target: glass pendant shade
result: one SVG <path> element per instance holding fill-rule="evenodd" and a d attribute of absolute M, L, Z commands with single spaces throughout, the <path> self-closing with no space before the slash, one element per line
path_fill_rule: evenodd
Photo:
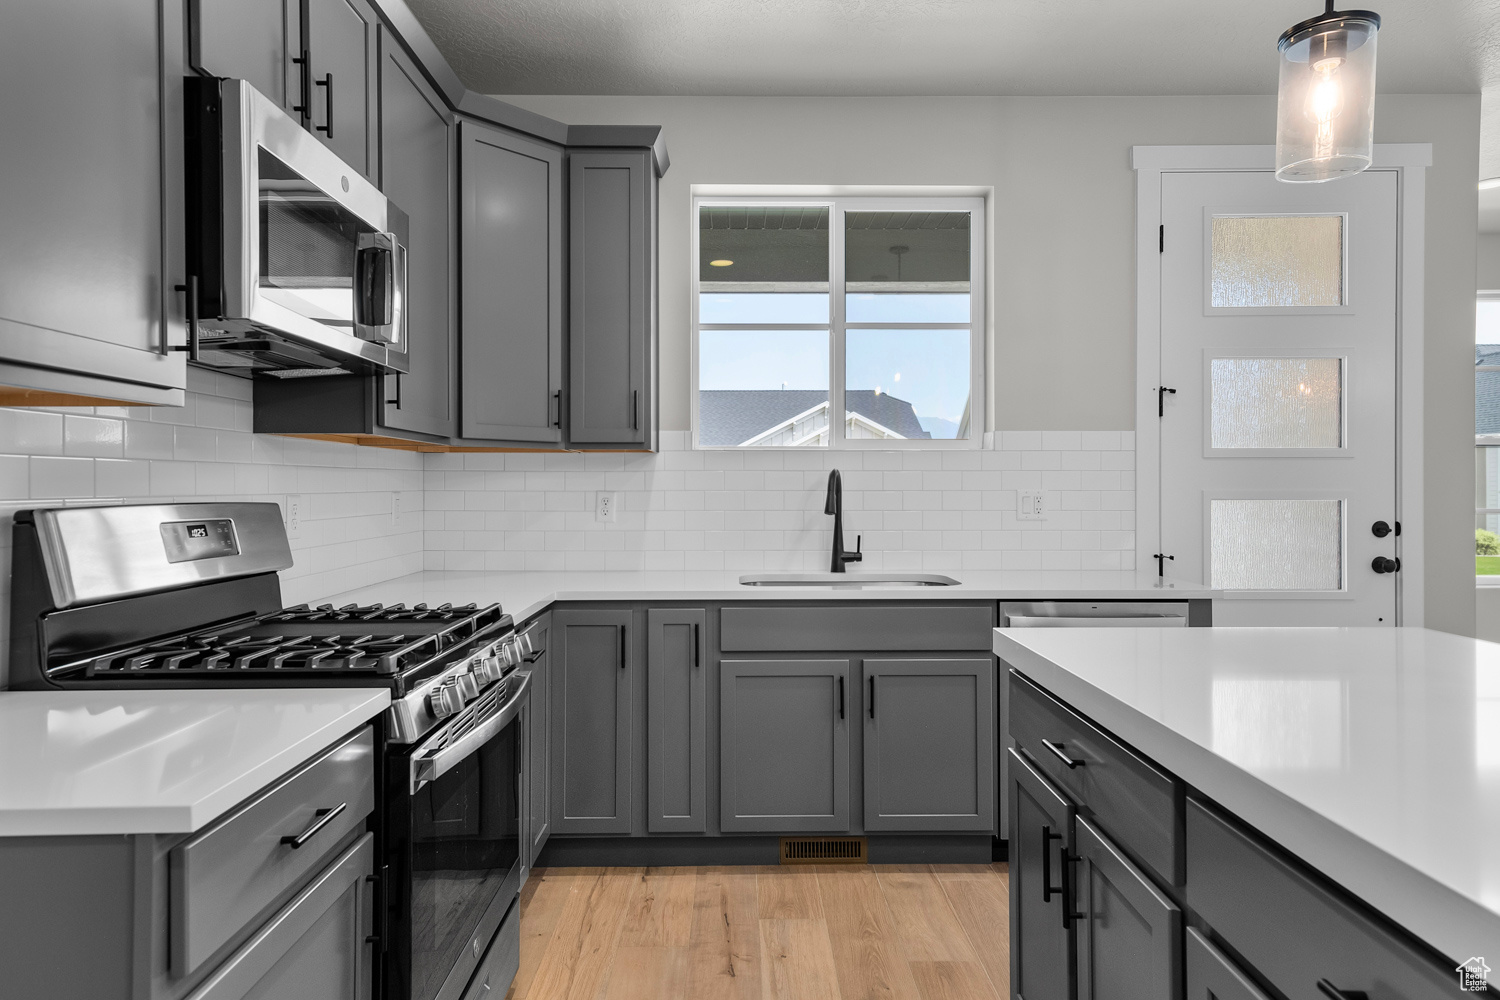
<path fill-rule="evenodd" d="M 1355 174 L 1370 166 L 1373 149 L 1373 120 L 1376 68 L 1376 40 L 1380 22 L 1379 15 L 1366 11 L 1333 11 L 1331 0 L 1324 14 L 1294 26 L 1281 36 L 1276 161 L 1276 179 L 1291 182 L 1321 182 Z"/>

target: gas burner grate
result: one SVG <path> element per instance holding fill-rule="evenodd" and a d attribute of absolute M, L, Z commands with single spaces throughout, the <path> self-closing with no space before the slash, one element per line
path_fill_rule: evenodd
<path fill-rule="evenodd" d="M 408 608 L 403 603 L 389 606 L 378 604 L 363 606 L 352 604 L 339 608 L 326 604 L 313 608 L 305 604 L 267 615 L 262 620 L 267 623 L 290 622 L 303 622 L 320 623 L 350 621 L 385 622 L 412 621 L 458 621 L 474 616 L 480 609 L 473 603 L 457 607 L 447 603 L 431 609 L 425 602 Z"/>
<path fill-rule="evenodd" d="M 348 673 L 394 675 L 439 653 L 438 636 L 356 634 L 324 636 L 269 636 L 200 634 L 143 645 L 97 658 L 87 666 L 86 676 L 156 675 L 295 674 Z"/>

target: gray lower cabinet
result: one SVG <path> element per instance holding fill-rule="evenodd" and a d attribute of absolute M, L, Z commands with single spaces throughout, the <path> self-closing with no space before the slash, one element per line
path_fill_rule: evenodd
<path fill-rule="evenodd" d="M 657 318 L 657 175 L 651 150 L 589 150 L 569 151 L 569 441 L 573 447 L 654 450 L 657 424 L 655 330 Z"/>
<path fill-rule="evenodd" d="M 989 658 L 959 659 L 896 659 L 868 658 L 863 661 L 864 684 L 863 739 L 864 826 L 867 831 L 993 831 L 995 827 L 996 706 L 994 661 Z"/>
<path fill-rule="evenodd" d="M 850 829 L 850 727 L 856 699 L 851 689 L 849 659 L 786 659 L 782 660 L 723 660 L 720 664 L 720 829 L 725 832 L 842 832 Z"/>
<path fill-rule="evenodd" d="M 1172 999 L 1181 997 L 1179 966 L 1182 910 L 1155 887 L 1149 878 L 1085 818 L 1075 820 L 1075 853 L 1063 863 L 1075 867 L 1069 888 L 1077 907 L 1077 1000 L 1122 996 Z"/>
<path fill-rule="evenodd" d="M 468 120 L 460 123 L 460 258 L 462 301 L 460 332 L 462 403 L 460 433 L 465 440 L 558 446 L 563 441 L 564 185 L 562 148 Z"/>
<path fill-rule="evenodd" d="M 551 739 L 551 679 L 549 675 L 547 645 L 549 615 L 523 629 L 533 648 L 528 668 L 531 673 L 531 693 L 527 707 L 529 730 L 529 758 L 527 799 L 529 806 L 527 833 L 529 844 L 529 864 L 534 866 L 551 833 L 551 802 L 550 789 L 552 752 Z"/>
<path fill-rule="evenodd" d="M 1269 996 L 1259 988 L 1196 929 L 1190 927 L 1186 933 L 1186 1000 L 1269 1000 Z"/>
<path fill-rule="evenodd" d="M 554 610 L 549 632 L 552 711 L 552 813 L 554 834 L 627 834 L 631 832 L 631 706 L 635 667 L 632 654 L 633 616 L 630 610 L 571 610 Z"/>
<path fill-rule="evenodd" d="M 1011 750 L 1009 755 L 1009 813 L 1012 818 L 1009 843 L 1009 892 L 1011 995 L 1026 1000 L 1068 1000 L 1072 996 L 1074 943 L 1072 908 L 1067 905 L 1063 870 L 1073 846 L 1074 806 L 1023 758 Z"/>
<path fill-rule="evenodd" d="M 366 0 L 305 0 L 307 35 L 304 43 L 310 84 L 306 89 L 304 120 L 308 128 L 340 157 L 371 180 L 379 183 L 375 141 L 378 100 L 376 79 L 378 15 Z"/>
<path fill-rule="evenodd" d="M 373 834 L 365 834 L 213 974 L 188 1000 L 279 1000 L 290 997 L 315 997 L 319 1000 L 367 1000 L 371 997 L 373 913 L 370 878 L 374 870 Z"/>
<path fill-rule="evenodd" d="M 87 405 L 108 400 L 181 404 L 186 377 L 184 355 L 168 352 L 169 339 L 181 343 L 182 302 L 172 286 L 181 281 L 182 123 L 183 5 L 165 0 L 83 0 L 77 3 L 8 3 L 0 35 L 0 83 L 11 98 L 0 109 L 0 276 L 0 405 Z"/>
<path fill-rule="evenodd" d="M 648 832 L 705 833 L 708 827 L 707 732 L 708 719 L 706 670 L 707 611 L 703 609 L 652 609 L 647 612 L 647 826 Z"/>

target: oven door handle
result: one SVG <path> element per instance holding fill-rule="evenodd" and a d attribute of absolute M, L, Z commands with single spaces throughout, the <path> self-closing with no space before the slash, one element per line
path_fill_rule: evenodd
<path fill-rule="evenodd" d="M 443 774 L 476 751 L 516 719 L 530 693 L 531 672 L 517 672 L 518 682 L 516 689 L 496 712 L 450 744 L 428 755 L 419 749 L 410 758 L 410 789 L 413 794 L 425 785 Z"/>

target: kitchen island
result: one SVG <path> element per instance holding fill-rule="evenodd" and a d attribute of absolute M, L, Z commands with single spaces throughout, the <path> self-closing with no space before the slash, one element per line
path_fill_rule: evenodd
<path fill-rule="evenodd" d="M 1457 988 L 1460 962 L 1500 954 L 1500 645 L 1422 629 L 1217 628 L 1173 630 L 995 631 L 994 651 L 1011 671 L 1014 779 L 1023 809 L 1076 810 L 1081 841 L 1103 842 L 1138 876 L 1140 901 L 1163 916 L 1152 937 L 1164 954 L 1186 946 L 1189 987 L 1194 987 L 1194 957 L 1225 949 L 1249 978 L 1293 996 L 1353 996 L 1361 973 L 1327 974 L 1331 995 L 1310 973 L 1282 974 L 1279 965 L 1297 966 L 1281 931 L 1298 925 L 1293 899 L 1316 900 L 1329 911 L 1307 943 L 1332 970 L 1349 951 L 1334 925 L 1356 927 L 1375 954 L 1404 954 Z M 1010 830 L 1013 881 L 1025 883 L 1030 858 L 1104 872 L 1066 844 L 1059 860 L 1046 838 L 1033 850 L 1028 823 L 1018 816 Z M 1105 939 L 1081 916 L 1076 995 L 1088 996 L 1089 959 Z M 1267 920 L 1250 920 L 1259 902 L 1274 903 Z M 1390 987 L 1379 996 L 1437 995 Z M 1076 871 L 1074 889 L 1088 885 L 1085 872 Z M 1016 947 L 1023 972 L 1028 942 Z M 1222 905 L 1228 891 L 1241 893 L 1232 905 Z"/>

